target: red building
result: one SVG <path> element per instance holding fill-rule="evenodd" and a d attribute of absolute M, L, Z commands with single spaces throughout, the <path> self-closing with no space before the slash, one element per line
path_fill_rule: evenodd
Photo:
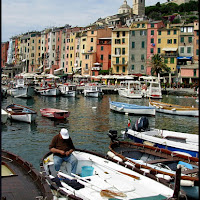
<path fill-rule="evenodd" d="M 1 43 L 1 67 L 5 67 L 5 63 L 7 62 L 7 53 L 9 45 L 9 42 L 3 42 L 5 43 Z"/>

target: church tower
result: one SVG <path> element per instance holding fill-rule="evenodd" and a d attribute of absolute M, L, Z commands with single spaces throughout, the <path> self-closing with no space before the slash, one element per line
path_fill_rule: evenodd
<path fill-rule="evenodd" d="M 137 15 L 141 17 L 143 15 L 145 15 L 145 0 L 133 0 L 133 14 Z"/>

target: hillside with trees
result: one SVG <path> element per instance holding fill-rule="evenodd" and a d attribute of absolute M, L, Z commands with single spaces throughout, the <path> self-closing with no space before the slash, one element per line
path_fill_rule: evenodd
<path fill-rule="evenodd" d="M 145 7 L 145 15 L 149 18 L 155 20 L 164 20 L 168 17 L 171 17 L 172 20 L 170 21 L 173 23 L 179 23 L 183 21 L 186 23 L 190 23 L 194 21 L 195 19 L 199 19 L 198 15 L 199 11 L 199 2 L 197 1 L 190 1 L 189 3 L 185 3 L 178 5 L 179 4 L 169 2 L 169 3 L 162 4 L 161 5 L 159 1 L 155 6 L 151 6 Z"/>

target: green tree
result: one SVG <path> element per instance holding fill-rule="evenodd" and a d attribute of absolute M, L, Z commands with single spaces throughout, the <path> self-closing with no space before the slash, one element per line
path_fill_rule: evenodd
<path fill-rule="evenodd" d="M 163 72 L 169 72 L 171 71 L 169 67 L 163 62 L 163 59 L 161 55 L 159 54 L 154 54 L 151 58 L 150 62 L 151 72 L 153 76 L 156 73 L 157 76 Z"/>

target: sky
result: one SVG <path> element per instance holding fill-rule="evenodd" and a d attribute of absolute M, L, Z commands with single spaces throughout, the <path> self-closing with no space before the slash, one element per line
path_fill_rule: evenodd
<path fill-rule="evenodd" d="M 117 14 L 119 7 L 123 4 L 124 0 L 1 0 L 1 42 L 9 41 L 11 37 L 19 35 L 25 33 L 29 31 L 41 31 L 46 28 L 55 27 L 60 27 L 68 24 L 72 26 L 80 26 L 84 27 L 94 22 L 99 18 L 104 18 L 111 15 Z M 145 6 L 149 6 L 154 5 L 158 2 L 163 3 L 167 0 L 146 0 Z M 133 0 L 127 0 L 127 3 L 131 8 L 133 4 Z"/>

